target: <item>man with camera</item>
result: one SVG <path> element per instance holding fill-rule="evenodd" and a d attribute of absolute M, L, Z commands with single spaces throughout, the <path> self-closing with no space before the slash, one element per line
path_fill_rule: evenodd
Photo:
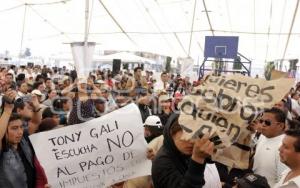
<path fill-rule="evenodd" d="M 0 147 L 0 187 L 11 187 L 18 188 L 25 187 L 30 188 L 35 186 L 35 179 L 36 177 L 34 163 L 34 153 L 31 145 L 28 136 L 36 131 L 41 121 L 41 113 L 38 101 L 36 96 L 32 96 L 31 101 L 27 101 L 24 97 L 19 98 L 15 100 L 16 96 L 16 90 L 9 89 L 3 97 L 3 112 L 0 118 L 0 140 L 1 138 Z"/>

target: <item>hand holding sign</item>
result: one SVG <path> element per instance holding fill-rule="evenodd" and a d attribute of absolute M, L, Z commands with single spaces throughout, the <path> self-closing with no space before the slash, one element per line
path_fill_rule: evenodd
<path fill-rule="evenodd" d="M 214 150 L 214 143 L 209 140 L 209 136 L 210 135 L 206 134 L 201 138 L 197 138 L 194 142 L 192 157 L 193 160 L 201 164 L 203 164 L 205 161 L 205 159 L 212 155 Z"/>
<path fill-rule="evenodd" d="M 178 121 L 184 130 L 183 139 L 194 139 L 203 134 L 216 135 L 221 139 L 217 141 L 222 144 L 216 144 L 216 148 L 219 150 L 227 149 L 226 153 L 228 154 L 228 148 L 234 143 L 242 143 L 247 145 L 251 144 L 245 142 L 250 134 L 249 130 L 247 130 L 248 123 L 256 119 L 265 108 L 270 108 L 276 103 L 281 100 L 290 89 L 294 83 L 294 79 L 283 78 L 275 80 L 269 81 L 262 79 L 256 79 L 240 75 L 214 76 L 208 75 L 201 86 L 196 87 L 191 95 L 185 97 L 181 104 L 181 113 Z M 247 168 L 248 162 L 246 159 L 244 164 L 237 159 L 232 157 L 243 156 L 243 160 L 246 158 L 244 154 L 238 155 L 235 150 L 235 155 L 230 156 L 231 159 L 224 161 L 224 155 L 215 156 L 217 155 L 213 154 L 213 158 L 226 165 L 241 168 Z M 219 152 L 216 154 L 224 154 L 224 152 Z"/>
<path fill-rule="evenodd" d="M 149 148 L 147 150 L 147 159 L 152 160 L 155 158 L 155 154 L 153 149 Z"/>
<path fill-rule="evenodd" d="M 146 156 L 147 144 L 144 138 L 142 120 L 137 106 L 133 104 L 127 106 L 101 117 L 84 123 L 50 131 L 36 134 L 29 136 L 33 145 L 38 159 L 45 170 L 49 184 L 53 187 L 67 188 L 68 187 L 76 188 L 91 187 L 97 187 L 102 188 L 122 181 L 140 176 L 150 175 L 151 167 L 151 161 L 147 160 Z"/>

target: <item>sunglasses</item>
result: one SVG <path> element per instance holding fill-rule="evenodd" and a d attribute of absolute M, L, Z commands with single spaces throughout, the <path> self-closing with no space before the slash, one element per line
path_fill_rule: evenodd
<path fill-rule="evenodd" d="M 261 119 L 259 121 L 260 124 L 263 124 L 267 126 L 271 126 L 272 124 L 273 123 L 269 120 L 265 120 Z"/>

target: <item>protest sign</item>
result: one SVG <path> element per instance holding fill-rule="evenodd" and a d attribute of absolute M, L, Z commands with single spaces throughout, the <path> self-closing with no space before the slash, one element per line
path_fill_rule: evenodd
<path fill-rule="evenodd" d="M 274 69 L 271 71 L 271 75 L 270 80 L 273 80 L 281 78 L 288 78 L 289 74 L 287 72 L 279 71 Z"/>
<path fill-rule="evenodd" d="M 191 77 L 193 72 L 194 60 L 190 58 L 181 58 L 183 59 L 179 59 L 179 61 L 181 64 L 181 69 L 180 73 L 182 77 Z"/>
<path fill-rule="evenodd" d="M 235 150 L 241 148 L 246 145 L 245 140 L 249 140 L 249 132 L 247 129 L 249 122 L 255 120 L 265 108 L 270 108 L 276 103 L 281 100 L 290 89 L 294 83 L 294 79 L 282 78 L 270 81 L 267 81 L 263 79 L 256 79 L 240 75 L 216 76 L 208 75 L 201 86 L 195 88 L 192 94 L 184 98 L 181 104 L 181 113 L 179 117 L 179 122 L 182 126 L 184 131 L 183 138 L 186 139 L 194 138 L 206 133 L 218 136 L 221 142 L 220 146 L 217 146 L 219 150 L 217 153 L 224 155 L 224 150 L 228 150 L 229 147 L 234 147 Z M 240 161 L 231 158 L 231 161 L 220 161 L 235 167 L 245 168 L 246 165 L 239 163 Z M 236 151 L 234 155 L 239 156 Z M 223 153 L 219 151 L 223 149 Z M 233 146 L 232 144 L 238 144 Z M 240 156 L 246 156 L 242 154 Z"/>
<path fill-rule="evenodd" d="M 151 161 L 146 159 L 146 150 L 147 144 L 144 138 L 144 134 L 141 116 L 136 104 L 131 104 L 99 118 L 80 124 L 70 126 L 46 132 L 31 135 L 30 139 L 32 143 L 38 159 L 45 171 L 49 183 L 52 187 L 59 188 L 75 187 L 76 188 L 99 188 L 106 187 L 115 183 L 136 177 L 150 175 L 151 173 Z"/>
<path fill-rule="evenodd" d="M 84 78 L 86 79 L 89 74 L 93 69 L 93 55 L 95 48 L 96 43 L 94 42 L 87 42 L 86 47 L 84 42 L 73 42 L 72 44 L 71 42 L 72 56 L 73 54 L 74 63 L 76 70 L 78 78 Z"/>

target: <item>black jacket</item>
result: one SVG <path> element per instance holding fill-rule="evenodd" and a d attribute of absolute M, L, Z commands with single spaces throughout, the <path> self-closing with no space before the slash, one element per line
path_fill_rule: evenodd
<path fill-rule="evenodd" d="M 144 123 L 148 116 L 152 115 L 151 110 L 149 107 L 149 106 L 142 104 L 138 104 L 138 107 L 140 111 L 143 123 Z"/>
<path fill-rule="evenodd" d="M 170 133 L 170 128 L 172 124 L 179 116 L 175 114 L 171 116 L 164 129 L 164 142 L 162 148 L 158 152 L 156 157 L 153 162 L 152 167 L 152 176 L 154 188 L 201 188 L 205 183 L 204 176 L 205 164 L 201 164 L 197 163 L 191 159 L 191 156 L 184 155 L 179 151 L 175 145 Z"/>

